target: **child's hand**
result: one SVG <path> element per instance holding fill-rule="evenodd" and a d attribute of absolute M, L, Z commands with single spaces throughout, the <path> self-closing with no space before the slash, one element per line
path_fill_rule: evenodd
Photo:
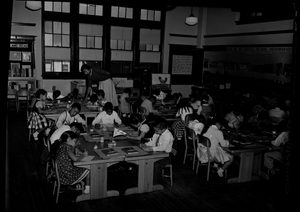
<path fill-rule="evenodd" d="M 83 153 L 84 157 L 87 157 L 88 156 L 88 152 L 85 150 Z"/>

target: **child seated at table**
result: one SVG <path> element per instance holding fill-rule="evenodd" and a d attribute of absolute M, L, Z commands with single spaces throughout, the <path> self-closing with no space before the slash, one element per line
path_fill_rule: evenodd
<path fill-rule="evenodd" d="M 234 105 L 232 111 L 226 114 L 224 118 L 226 123 L 225 127 L 229 127 L 230 129 L 234 129 L 238 130 L 241 126 L 244 121 L 244 118 L 238 105 Z"/>
<path fill-rule="evenodd" d="M 153 107 L 153 106 L 156 102 L 156 97 L 154 96 L 153 95 L 148 98 L 147 98 L 145 94 L 143 94 L 142 93 L 141 98 L 143 102 L 141 104 L 142 107 L 146 108 L 147 112 L 146 111 L 146 116 L 150 114 L 151 113 L 155 114 L 159 114 L 158 110 L 155 110 Z"/>
<path fill-rule="evenodd" d="M 275 174 L 276 172 L 275 165 L 274 167 L 274 162 L 275 160 L 282 164 L 284 163 L 284 148 L 282 148 L 279 150 L 266 152 L 264 155 L 264 166 L 268 169 L 271 174 Z M 286 121 L 281 121 L 277 126 L 277 133 L 278 135 L 275 140 L 272 140 L 271 143 L 272 145 L 277 147 L 281 146 L 284 147 L 289 140 L 290 128 L 290 124 Z"/>
<path fill-rule="evenodd" d="M 65 101 L 70 100 L 73 102 L 80 101 L 84 98 L 83 97 L 80 93 L 79 95 L 79 90 L 78 88 L 74 88 L 72 92 L 67 95 L 64 99 Z"/>
<path fill-rule="evenodd" d="M 31 104 L 28 110 L 29 114 L 27 121 L 29 130 L 34 130 L 33 136 L 35 140 L 38 140 L 38 135 L 41 131 L 45 130 L 46 134 L 48 134 L 50 130 L 55 124 L 54 120 L 51 119 L 46 117 L 43 113 L 46 109 L 46 105 L 45 100 L 46 102 L 47 92 L 43 89 L 38 89 L 35 94 L 35 97 L 31 100 Z"/>
<path fill-rule="evenodd" d="M 96 96 L 97 94 L 98 100 L 99 105 L 104 106 L 104 105 L 107 101 L 105 97 L 105 93 L 103 89 L 98 89 L 100 90 L 96 90 L 95 92 Z"/>
<path fill-rule="evenodd" d="M 126 98 L 129 98 L 131 95 L 131 89 L 129 88 L 125 88 L 120 97 L 119 102 L 119 107 L 120 113 L 122 117 L 126 117 L 130 114 L 131 110 L 130 105 L 127 101 Z"/>
<path fill-rule="evenodd" d="M 122 121 L 119 116 L 117 112 L 113 110 L 113 104 L 110 102 L 106 102 L 104 106 L 104 110 L 98 114 L 92 122 L 92 125 L 96 127 L 96 128 L 100 128 L 101 125 L 112 125 L 116 124 L 121 125 L 122 123 Z"/>
<path fill-rule="evenodd" d="M 211 147 L 209 149 L 211 158 L 208 158 L 206 147 L 202 146 L 204 145 L 199 144 L 197 150 L 197 154 L 200 161 L 204 163 L 208 161 L 208 160 L 212 160 L 223 165 L 219 168 L 217 172 L 220 177 L 223 177 L 223 172 L 232 164 L 233 160 L 233 156 L 224 150 L 223 149 L 222 147 L 226 147 L 229 146 L 229 141 L 224 139 L 223 132 L 220 130 L 222 127 L 221 121 L 216 118 L 212 118 L 211 120 L 210 118 L 210 125 L 206 132 L 203 133 L 203 137 L 204 136 L 210 139 L 211 143 Z"/>
<path fill-rule="evenodd" d="M 74 185 L 80 182 L 86 178 L 86 185 L 90 184 L 89 183 L 89 177 L 87 177 L 90 171 L 89 169 L 75 166 L 73 163 L 79 161 L 88 156 L 88 152 L 86 150 L 82 152 L 76 147 L 78 143 L 78 135 L 72 131 L 65 131 L 61 136 L 59 141 L 58 139 L 59 147 L 57 152 L 51 150 L 51 157 L 54 157 L 57 163 L 59 171 L 59 175 L 60 179 L 62 185 Z"/>
<path fill-rule="evenodd" d="M 137 131 L 129 133 L 128 134 L 127 138 L 136 140 L 140 140 L 152 138 L 153 135 L 155 131 L 154 130 L 151 123 L 154 118 L 155 118 L 154 115 L 150 115 L 145 119 L 143 120 L 142 116 L 139 114 L 133 114 L 130 116 L 129 123 L 133 128 L 137 129 Z"/>
<path fill-rule="evenodd" d="M 65 111 L 62 113 L 60 115 L 56 123 L 56 127 L 58 128 L 62 126 L 63 125 L 68 125 L 74 122 L 78 122 L 84 125 L 85 126 L 87 125 L 86 122 L 79 114 L 81 110 L 81 106 L 80 104 L 75 102 L 75 103 L 72 104 L 69 110 Z"/>
<path fill-rule="evenodd" d="M 153 123 L 153 127 L 155 131 L 155 133 L 148 143 L 144 143 L 146 144 L 141 144 L 141 147 L 146 151 L 155 151 L 153 152 L 159 151 L 163 151 L 171 154 L 174 138 L 172 134 L 168 129 L 168 125 L 167 121 L 163 118 L 160 117 L 156 119 L 157 120 Z M 171 163 L 171 159 L 170 156 L 159 160 L 154 163 L 154 169 L 153 184 L 158 184 L 161 177 L 162 170 L 166 165 Z"/>

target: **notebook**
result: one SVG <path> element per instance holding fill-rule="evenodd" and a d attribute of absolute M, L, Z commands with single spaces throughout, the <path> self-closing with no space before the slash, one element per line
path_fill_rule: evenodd
<path fill-rule="evenodd" d="M 131 147 L 125 147 L 121 149 L 123 151 L 127 154 L 129 155 L 134 154 L 138 154 L 139 153 L 135 148 Z"/>
<path fill-rule="evenodd" d="M 112 148 L 108 148 L 110 149 L 106 149 L 100 150 L 107 156 L 109 156 L 118 155 L 118 151 L 117 151 Z"/>

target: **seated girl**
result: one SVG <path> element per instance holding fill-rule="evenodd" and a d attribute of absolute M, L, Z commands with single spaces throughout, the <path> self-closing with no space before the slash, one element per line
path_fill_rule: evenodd
<path fill-rule="evenodd" d="M 117 112 L 113 110 L 113 104 L 110 102 L 106 102 L 104 106 L 104 110 L 98 114 L 92 122 L 92 125 L 96 127 L 96 128 L 100 128 L 101 125 L 112 125 L 116 124 L 121 125 L 122 123 L 122 121 L 119 116 Z"/>

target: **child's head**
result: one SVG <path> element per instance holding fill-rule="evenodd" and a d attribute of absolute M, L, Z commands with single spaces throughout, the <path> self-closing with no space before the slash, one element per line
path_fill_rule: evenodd
<path fill-rule="evenodd" d="M 195 94 L 191 94 L 189 95 L 190 99 L 191 102 L 195 102 L 196 100 L 196 95 Z"/>
<path fill-rule="evenodd" d="M 155 122 L 153 125 L 153 127 L 155 131 L 155 133 L 161 135 L 168 127 L 168 123 L 166 119 L 159 117 Z"/>
<path fill-rule="evenodd" d="M 93 103 L 97 102 L 98 101 L 98 97 L 97 94 L 92 94 L 90 97 L 90 101 Z"/>
<path fill-rule="evenodd" d="M 234 114 L 235 115 L 237 116 L 241 114 L 241 110 L 239 106 L 238 105 L 234 105 L 232 111 Z"/>
<path fill-rule="evenodd" d="M 160 95 L 161 90 L 160 89 L 156 89 L 153 91 L 153 95 L 157 95 L 156 96 Z"/>
<path fill-rule="evenodd" d="M 35 94 L 35 97 L 41 100 L 46 100 L 47 96 L 47 91 L 43 89 L 38 89 Z"/>
<path fill-rule="evenodd" d="M 110 102 L 106 102 L 104 105 L 104 111 L 109 115 L 111 115 L 113 111 L 113 104 Z"/>
<path fill-rule="evenodd" d="M 70 130 L 71 131 L 66 131 L 61 135 L 60 139 L 62 143 L 66 143 L 72 146 L 76 146 L 78 138 L 78 135 L 74 132 Z"/>
<path fill-rule="evenodd" d="M 55 90 L 53 93 L 53 100 L 57 99 L 61 94 L 61 91 L 59 90 Z"/>
<path fill-rule="evenodd" d="M 84 132 L 84 129 L 81 123 L 77 122 L 73 122 L 69 125 L 71 129 L 71 131 L 72 131 L 76 133 L 77 135 L 81 135 L 79 134 Z"/>
<path fill-rule="evenodd" d="M 130 117 L 129 121 L 132 126 L 138 128 L 142 122 L 143 120 L 142 116 L 139 114 L 132 114 Z"/>
<path fill-rule="evenodd" d="M 128 93 L 129 97 L 130 96 L 132 92 L 130 88 L 125 88 L 123 92 L 126 93 Z"/>
<path fill-rule="evenodd" d="M 153 106 L 156 102 L 157 98 L 153 95 L 149 97 L 149 100 L 152 102 Z"/>
<path fill-rule="evenodd" d="M 71 109 L 69 111 L 70 116 L 73 117 L 80 113 L 81 109 L 81 105 L 78 103 L 76 102 L 71 105 Z"/>
<path fill-rule="evenodd" d="M 96 94 L 98 95 L 98 99 L 100 97 L 104 98 L 105 97 L 105 93 L 103 89 L 100 89 L 96 91 Z"/>
<path fill-rule="evenodd" d="M 78 88 L 74 88 L 72 92 L 73 94 L 73 96 L 77 96 L 79 93 L 79 89 Z"/>

